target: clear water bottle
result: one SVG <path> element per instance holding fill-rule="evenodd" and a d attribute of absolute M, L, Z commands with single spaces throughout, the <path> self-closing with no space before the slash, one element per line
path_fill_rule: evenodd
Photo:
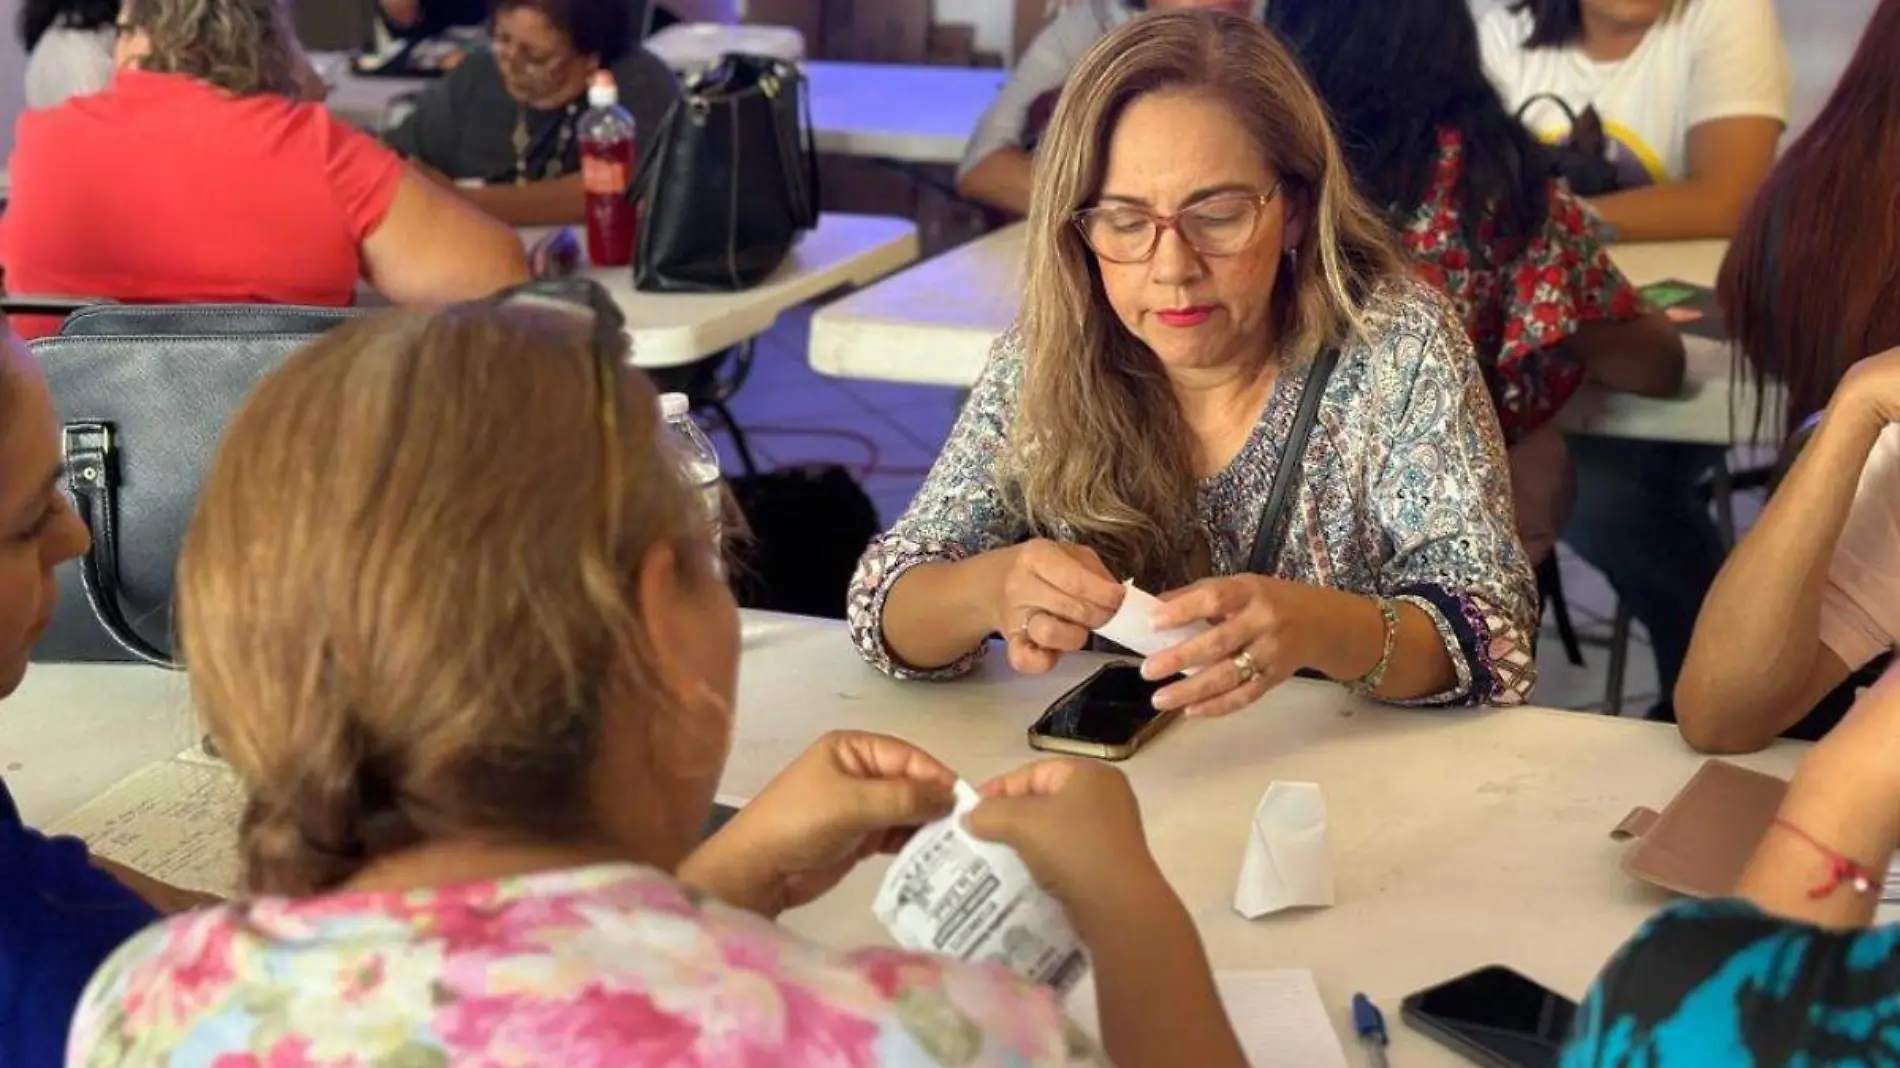
<path fill-rule="evenodd" d="M 698 494 L 705 517 L 713 533 L 715 549 L 723 556 L 723 526 L 725 507 L 722 467 L 718 453 L 710 439 L 690 414 L 690 399 L 683 393 L 666 393 L 659 398 L 669 442 L 688 483 Z"/>
<path fill-rule="evenodd" d="M 578 133 L 584 190 L 587 249 L 590 262 L 595 267 L 625 266 L 631 263 L 637 226 L 636 207 L 627 195 L 635 158 L 636 124 L 630 113 L 619 104 L 617 87 L 610 71 L 596 71 L 587 94 L 589 109 L 579 118 Z"/>

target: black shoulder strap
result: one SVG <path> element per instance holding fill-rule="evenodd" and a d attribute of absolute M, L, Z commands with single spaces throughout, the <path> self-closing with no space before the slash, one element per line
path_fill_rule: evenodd
<path fill-rule="evenodd" d="M 1302 469 L 1307 444 L 1327 385 L 1338 359 L 1338 349 L 1329 347 L 1316 357 L 1309 368 L 1302 390 L 1300 405 L 1289 433 L 1263 507 L 1254 545 L 1248 564 L 1248 572 L 1270 576 L 1284 544 L 1288 509 Z"/>

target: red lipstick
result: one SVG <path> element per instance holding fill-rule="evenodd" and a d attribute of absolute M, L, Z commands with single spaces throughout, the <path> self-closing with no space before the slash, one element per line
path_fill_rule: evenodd
<path fill-rule="evenodd" d="M 1153 314 L 1165 325 L 1176 328 L 1190 328 L 1200 325 L 1210 318 L 1216 309 L 1212 306 L 1192 306 L 1190 307 L 1158 310 Z"/>

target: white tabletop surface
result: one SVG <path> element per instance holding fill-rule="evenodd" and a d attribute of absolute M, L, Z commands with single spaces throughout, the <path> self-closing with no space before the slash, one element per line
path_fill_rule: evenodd
<path fill-rule="evenodd" d="M 633 336 L 634 362 L 644 369 L 659 369 L 689 364 L 769 331 L 784 311 L 839 288 L 864 286 L 885 277 L 914 261 L 919 253 L 918 229 L 912 221 L 898 218 L 825 213 L 816 229 L 805 236 L 775 274 L 762 284 L 736 293 L 696 294 L 664 294 L 635 290 L 631 267 L 591 269 L 586 272 L 604 285 L 626 316 Z M 545 230 L 525 233 L 529 241 Z"/>
<path fill-rule="evenodd" d="M 802 65 L 809 79 L 813 124 L 820 152 L 918 163 L 957 163 L 979 118 L 1002 86 L 1008 72 L 994 69 L 809 61 Z M 344 67 L 327 103 L 330 108 L 355 127 L 377 130 L 392 99 L 428 86 L 427 79 L 361 77 Z"/>
<path fill-rule="evenodd" d="M 1465 1063 L 1397 1023 L 1397 1001 L 1414 990 L 1488 963 L 1506 963 L 1570 996 L 1579 996 L 1616 947 L 1667 898 L 1623 874 L 1609 831 L 1634 806 L 1664 804 L 1701 763 L 1668 727 L 1589 714 L 1531 709 L 1425 712 L 1367 707 L 1330 685 L 1295 681 L 1236 717 L 1176 725 L 1124 765 L 1139 792 L 1154 853 L 1194 915 L 1217 968 L 1311 968 L 1345 1042 L 1350 994 L 1365 991 L 1393 1017 L 1393 1063 L 1411 1068 Z M 951 684 L 895 684 L 862 665 L 837 624 L 748 613 L 737 734 L 721 792 L 748 797 L 809 742 L 830 728 L 864 728 L 906 736 L 976 781 L 1033 759 L 1023 731 L 1043 708 L 1093 666 L 1091 658 L 1075 657 L 1049 678 L 1016 677 L 994 657 L 971 679 Z M 29 821 L 47 824 L 146 762 L 169 757 L 193 738 L 179 679 L 145 667 L 39 666 L 0 711 L 0 767 Z M 1252 810 L 1269 782 L 1314 781 L 1324 790 L 1337 896 L 1335 907 L 1244 921 L 1230 906 Z M 842 947 L 886 941 L 867 907 L 883 864 L 873 860 L 823 901 L 786 917 L 793 929 Z M 1738 763 L 1782 775 L 1791 773 L 1804 747 L 1786 742 Z"/>
<path fill-rule="evenodd" d="M 1011 322 L 1019 305 L 1023 228 L 1017 223 L 894 275 L 820 311 L 813 318 L 809 357 L 813 367 L 825 375 L 967 388 L 979 374 L 993 341 Z M 1746 434 L 1755 394 L 1746 380 L 1732 384 L 1728 346 L 1687 337 L 1688 380 L 1679 398 L 1653 399 L 1586 388 L 1564 412 L 1567 427 L 1605 436 L 1726 444 Z M 1713 286 L 1727 243 L 1703 241 L 1612 246 L 1611 256 L 1638 286 L 1673 278 Z M 1737 429 L 1731 429 L 1730 408 L 1738 413 Z"/>

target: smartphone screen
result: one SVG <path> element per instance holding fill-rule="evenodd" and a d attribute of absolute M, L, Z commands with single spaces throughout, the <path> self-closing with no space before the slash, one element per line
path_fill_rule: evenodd
<path fill-rule="evenodd" d="M 1402 1005 L 1407 1023 L 1443 1039 L 1452 1039 L 1453 1047 L 1468 1046 L 1489 1056 L 1487 1063 L 1522 1068 L 1555 1068 L 1576 1012 L 1575 1003 L 1506 967 L 1490 966 L 1408 997 Z"/>
<path fill-rule="evenodd" d="M 1117 664 L 1105 668 L 1056 704 L 1033 726 L 1031 733 L 1109 747 L 1128 746 L 1159 714 L 1152 705 L 1153 695 L 1171 681 L 1151 682 L 1143 679 L 1137 666 L 1130 664 Z"/>

